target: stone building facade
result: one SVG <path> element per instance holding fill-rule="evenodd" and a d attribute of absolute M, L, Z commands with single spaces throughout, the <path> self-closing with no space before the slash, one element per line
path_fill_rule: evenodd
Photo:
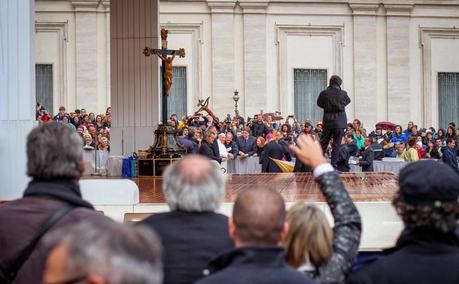
<path fill-rule="evenodd" d="M 369 129 L 378 121 L 387 120 L 404 124 L 411 119 L 421 126 L 442 126 L 449 117 L 441 118 L 443 111 L 454 114 L 454 97 L 457 117 L 459 89 L 459 10 L 459 0 L 412 0 L 408 1 L 388 0 L 275 0 L 200 0 L 160 1 L 160 26 L 169 29 L 169 48 L 186 48 L 187 57 L 175 60 L 176 67 L 185 67 L 185 87 L 182 100 L 188 113 L 194 112 L 198 99 L 210 97 L 213 110 L 221 116 L 234 112 L 233 92 L 236 88 L 240 94 L 239 110 L 245 117 L 261 112 L 279 111 L 283 114 L 296 114 L 305 118 L 318 116 L 308 106 L 314 104 L 314 96 L 332 74 L 341 75 L 352 102 L 347 109 L 350 118 L 359 117 Z M 100 111 L 110 104 L 110 1 L 90 0 L 36 1 L 36 63 L 52 62 L 55 66 L 53 77 L 54 109 L 65 104 L 71 109 L 79 107 Z M 142 5 L 142 0 L 131 0 L 132 5 Z M 452 80 L 443 80 L 442 75 L 451 76 Z M 155 119 L 159 117 L 159 103 Z"/>

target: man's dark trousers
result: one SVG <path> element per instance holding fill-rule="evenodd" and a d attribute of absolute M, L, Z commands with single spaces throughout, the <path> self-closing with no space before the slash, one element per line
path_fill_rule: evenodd
<path fill-rule="evenodd" d="M 339 148 L 341 144 L 341 141 L 344 135 L 344 129 L 338 128 L 331 128 L 329 129 L 324 129 L 321 137 L 320 142 L 323 152 L 324 153 L 325 153 L 329 143 L 331 139 L 333 139 L 332 146 L 331 163 L 332 165 L 336 170 L 337 166 Z"/>

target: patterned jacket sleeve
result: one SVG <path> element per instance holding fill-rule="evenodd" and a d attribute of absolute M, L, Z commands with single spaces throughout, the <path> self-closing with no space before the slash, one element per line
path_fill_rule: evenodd
<path fill-rule="evenodd" d="M 329 262 L 321 266 L 317 269 L 318 275 L 315 280 L 319 283 L 344 283 L 357 254 L 360 241 L 361 231 L 361 218 L 353 202 L 343 184 L 337 172 L 328 172 L 323 174 L 316 179 L 327 201 L 334 219 L 335 225 L 333 229 L 334 234 L 333 238 L 333 251 Z"/>

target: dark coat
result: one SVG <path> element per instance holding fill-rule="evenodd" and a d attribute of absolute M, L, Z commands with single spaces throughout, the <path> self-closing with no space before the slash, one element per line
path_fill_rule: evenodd
<path fill-rule="evenodd" d="M 442 158 L 443 162 L 450 166 L 455 171 L 459 174 L 458 163 L 456 156 L 456 151 L 455 149 L 451 149 L 448 147 L 447 146 L 443 152 L 443 154 Z"/>
<path fill-rule="evenodd" d="M 362 171 L 365 172 L 373 172 L 373 168 L 374 154 L 373 150 L 371 146 L 370 146 L 365 149 L 365 150 L 361 152 L 362 157 L 359 161 L 359 165 L 362 167 Z"/>
<path fill-rule="evenodd" d="M 256 137 L 263 136 L 268 133 L 270 129 L 262 122 L 263 123 L 259 123 L 255 121 L 253 122 L 251 129 L 252 131 L 252 135 Z"/>
<path fill-rule="evenodd" d="M 235 249 L 219 256 L 211 262 L 208 269 L 211 274 L 197 282 L 197 284 L 239 284 L 280 284 L 284 283 L 295 284 L 306 284 L 314 282 L 306 275 L 296 271 L 287 265 L 284 259 L 284 250 L 280 247 L 272 247 L 266 246 L 264 247 L 247 247 Z"/>
<path fill-rule="evenodd" d="M 312 172 L 312 169 L 304 164 L 297 158 L 295 161 L 294 168 L 293 172 Z"/>
<path fill-rule="evenodd" d="M 273 160 L 269 159 L 271 158 L 280 160 L 285 156 L 285 152 L 281 145 L 280 146 L 278 142 L 270 141 L 264 148 L 262 159 L 262 172 L 265 173 L 278 173 L 282 172 L 282 171 Z"/>
<path fill-rule="evenodd" d="M 239 151 L 240 151 L 251 156 L 257 151 L 256 146 L 256 138 L 252 136 L 249 136 L 247 140 L 243 139 L 245 138 L 241 136 L 237 138 L 237 144 Z"/>
<path fill-rule="evenodd" d="M 218 138 L 216 138 L 211 146 L 212 146 L 213 151 L 217 157 L 220 157 L 220 154 L 218 142 Z"/>
<path fill-rule="evenodd" d="M 347 145 L 347 148 L 349 152 L 350 156 L 356 156 L 354 157 L 358 156 L 360 151 L 357 146 L 355 140 L 353 140 L 349 143 L 345 145 Z"/>
<path fill-rule="evenodd" d="M 351 157 L 349 148 L 347 144 L 342 144 L 339 149 L 338 156 L 337 166 L 337 170 L 341 172 L 349 172 L 350 170 L 349 161 L 350 155 Z"/>
<path fill-rule="evenodd" d="M 237 142 L 232 141 L 229 143 L 225 141 L 224 145 L 229 153 L 233 154 L 234 158 L 235 157 L 238 155 L 239 151 L 238 147 L 236 143 Z"/>
<path fill-rule="evenodd" d="M 223 215 L 211 212 L 206 212 L 198 213 L 179 211 L 174 211 L 165 213 L 155 214 L 139 223 L 141 225 L 146 225 L 154 229 L 159 235 L 162 241 L 164 252 L 163 260 L 164 270 L 164 284 L 185 283 L 193 283 L 203 276 L 202 272 L 205 268 L 210 260 L 216 257 L 223 252 L 234 248 L 234 244 L 228 235 L 228 218 Z"/>
<path fill-rule="evenodd" d="M 375 142 L 371 144 L 372 150 L 373 148 L 374 156 L 374 160 L 382 160 L 383 157 L 384 159 L 384 152 L 382 147 L 379 143 Z"/>
<path fill-rule="evenodd" d="M 28 185 L 23 198 L 19 199 L 0 205 L 0 283 L 3 283 L 3 271 L 9 271 L 12 261 L 16 259 L 20 253 L 30 242 L 53 214 L 66 205 L 72 205 L 76 207 L 55 224 L 48 233 L 60 227 L 71 225 L 83 220 L 106 221 L 110 221 L 110 219 L 95 211 L 92 205 L 82 199 L 79 187 L 76 183 L 69 181 L 36 182 L 32 181 Z M 42 283 L 43 273 L 47 252 L 40 242 L 36 248 L 20 269 L 14 282 L 16 284 L 22 283 L 26 284 L 35 283 Z"/>
<path fill-rule="evenodd" d="M 220 158 L 219 153 L 216 153 L 214 147 L 208 143 L 209 142 L 203 140 L 199 149 L 198 153 L 209 158 L 210 160 L 214 160 L 218 162 L 219 163 L 223 162 L 222 161 L 221 156 Z"/>
<path fill-rule="evenodd" d="M 327 89 L 322 91 L 319 96 L 317 101 L 317 105 L 324 110 L 323 121 L 323 125 L 324 129 L 330 129 L 339 128 L 343 129 L 346 128 L 347 122 L 347 116 L 346 118 L 345 108 L 351 101 L 346 92 L 336 85 L 330 85 Z"/>
<path fill-rule="evenodd" d="M 434 283 L 451 284 L 455 284 L 459 283 L 459 237 L 453 234 L 455 233 L 445 234 L 426 229 L 418 229 L 414 231 L 404 231 L 397 242 L 396 247 L 390 250 L 386 251 L 385 255 L 374 262 L 363 268 L 349 278 L 349 283 L 355 284 L 368 283 L 376 284 L 395 283 L 404 283 L 429 284 Z"/>

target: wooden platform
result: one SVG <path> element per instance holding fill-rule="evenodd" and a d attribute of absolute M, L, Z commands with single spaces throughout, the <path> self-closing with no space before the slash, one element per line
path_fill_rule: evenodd
<path fill-rule="evenodd" d="M 360 249 L 372 251 L 393 246 L 403 226 L 391 203 L 392 199 L 398 188 L 397 176 L 392 173 L 347 173 L 341 175 L 346 188 L 355 202 L 362 218 L 364 230 L 361 240 Z M 223 203 L 218 211 L 223 214 L 231 216 L 235 198 L 239 192 L 249 188 L 272 188 L 279 191 L 283 196 L 288 207 L 300 200 L 306 200 L 314 203 L 325 213 L 331 225 L 333 220 L 329 209 L 311 173 L 292 174 L 246 174 L 242 175 L 238 174 L 228 175 L 227 188 Z M 129 219 L 137 220 L 156 213 L 169 211 L 162 189 L 162 178 L 141 177 L 131 179 L 138 184 L 140 191 L 140 203 L 132 205 L 100 205 L 95 207 L 115 220 L 122 222 Z M 90 179 L 97 177 L 83 177 Z"/>
<path fill-rule="evenodd" d="M 279 191 L 283 196 L 286 202 L 294 202 L 298 200 L 309 200 L 315 202 L 321 202 L 325 201 L 311 173 L 296 173 L 286 174 L 282 174 L 248 174 L 240 175 L 238 174 L 228 175 L 227 186 L 224 202 L 234 202 L 237 194 L 243 190 L 250 188 L 272 188 Z M 346 187 L 354 201 L 391 201 L 398 187 L 397 182 L 397 177 L 391 173 L 346 173 L 341 176 Z M 143 177 L 132 179 L 138 184 L 140 191 L 140 203 L 164 203 L 165 199 L 162 190 L 162 178 Z"/>

